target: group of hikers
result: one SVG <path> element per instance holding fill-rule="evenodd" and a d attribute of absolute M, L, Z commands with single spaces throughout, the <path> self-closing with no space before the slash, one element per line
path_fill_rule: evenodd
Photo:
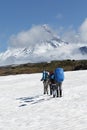
<path fill-rule="evenodd" d="M 41 81 L 43 81 L 44 90 L 44 94 L 48 94 L 48 90 L 50 90 L 50 95 L 53 95 L 53 97 L 62 97 L 62 83 L 64 80 L 64 72 L 63 68 L 57 68 L 52 72 L 53 71 L 49 72 L 45 70 L 43 71 Z"/>

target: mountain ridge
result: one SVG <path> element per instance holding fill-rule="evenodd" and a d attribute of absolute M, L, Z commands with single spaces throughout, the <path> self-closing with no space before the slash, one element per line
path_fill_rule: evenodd
<path fill-rule="evenodd" d="M 61 40 L 61 38 L 55 33 L 46 25 L 42 25 L 41 27 L 40 25 L 40 30 L 41 34 L 45 34 L 43 35 L 43 39 L 40 39 L 37 35 L 36 40 L 38 42 L 34 43 L 29 43 L 29 46 L 21 47 L 10 47 L 4 52 L 0 54 L 0 66 L 5 65 L 16 64 L 20 64 L 28 62 L 34 63 L 33 62 L 37 63 L 38 62 L 49 62 L 53 60 L 57 60 L 72 59 L 76 59 L 74 60 L 81 59 L 87 59 L 87 46 L 77 46 L 76 44 L 72 44 L 63 40 Z M 20 40 L 20 37 L 19 38 Z"/>

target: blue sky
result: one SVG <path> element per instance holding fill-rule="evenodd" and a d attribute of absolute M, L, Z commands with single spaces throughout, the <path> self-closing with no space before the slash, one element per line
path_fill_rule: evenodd
<path fill-rule="evenodd" d="M 7 49 L 9 40 L 12 35 L 15 35 L 23 31 L 29 30 L 34 25 L 40 25 L 47 24 L 55 30 L 60 29 L 58 28 L 63 27 L 65 31 L 66 30 L 71 26 L 72 26 L 74 30 L 78 30 L 78 29 L 85 20 L 87 17 L 87 0 L 0 0 L 0 52 L 4 51 Z"/>

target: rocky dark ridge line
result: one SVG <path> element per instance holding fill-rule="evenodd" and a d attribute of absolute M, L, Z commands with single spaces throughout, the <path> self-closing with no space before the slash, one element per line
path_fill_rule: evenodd
<path fill-rule="evenodd" d="M 53 71 L 56 67 L 63 67 L 64 69 L 64 71 L 70 71 L 83 70 L 87 70 L 87 60 L 65 60 L 61 61 L 52 61 L 49 63 L 45 62 L 39 63 L 29 63 L 18 65 L 14 65 L 4 66 L 0 67 L 0 76 L 10 75 L 23 74 L 39 73 L 41 73 L 44 69 L 49 71 Z"/>

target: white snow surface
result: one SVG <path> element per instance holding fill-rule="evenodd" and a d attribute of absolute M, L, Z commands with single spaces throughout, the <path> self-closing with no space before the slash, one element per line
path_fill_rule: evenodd
<path fill-rule="evenodd" d="M 62 90 L 63 88 L 63 97 L 59 98 L 54 98 L 48 94 L 49 95 L 43 95 L 43 84 L 40 80 L 42 76 L 42 74 L 41 73 L 33 74 L 29 74 L 4 76 L 0 76 L 0 130 L 87 130 L 87 70 L 82 70 L 80 71 L 71 71 L 65 72 L 65 79 L 63 83 Z"/>

